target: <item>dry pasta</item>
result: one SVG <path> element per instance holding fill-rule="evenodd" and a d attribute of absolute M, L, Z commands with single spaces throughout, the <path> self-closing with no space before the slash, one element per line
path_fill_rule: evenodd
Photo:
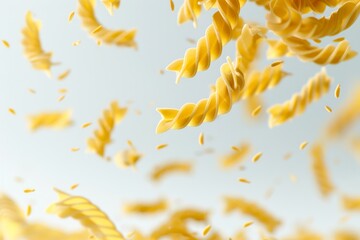
<path fill-rule="evenodd" d="M 41 128 L 45 128 L 62 129 L 70 126 L 72 123 L 71 119 L 72 113 L 70 110 L 65 110 L 67 111 L 62 111 L 44 112 L 28 116 L 28 118 L 29 126 L 30 130 L 35 131 Z"/>
<path fill-rule="evenodd" d="M 246 156 L 248 155 L 251 149 L 251 148 L 250 144 L 246 143 L 243 143 L 239 145 L 235 151 L 234 150 L 230 153 L 220 158 L 220 163 L 222 167 L 227 168 L 233 167 L 238 164 L 244 161 Z"/>
<path fill-rule="evenodd" d="M 268 111 L 269 115 L 269 126 L 272 127 L 282 124 L 295 117 L 301 114 L 305 111 L 307 106 L 312 102 L 317 100 L 329 91 L 331 80 L 327 75 L 325 69 L 324 69 L 309 80 L 307 84 L 302 88 L 301 92 L 293 95 L 291 99 L 283 103 L 272 106 Z"/>
<path fill-rule="evenodd" d="M 110 44 L 118 46 L 131 47 L 136 47 L 135 37 L 136 33 L 136 29 L 126 30 L 111 30 L 104 27 L 95 32 L 92 32 L 96 29 L 101 25 L 96 18 L 94 10 L 95 6 L 95 0 L 79 0 L 78 14 L 83 26 L 92 36 L 98 40 L 107 44 Z M 114 1 L 108 0 L 112 3 Z"/>
<path fill-rule="evenodd" d="M 63 192 L 59 190 L 55 189 L 59 199 L 59 200 L 48 207 L 47 212 L 51 214 L 55 214 L 62 218 L 66 218 L 70 217 L 79 221 L 84 227 L 88 228 L 97 239 L 106 240 L 126 240 L 123 236 L 116 228 L 116 227 L 105 213 L 100 210 L 100 209 L 87 199 L 83 197 L 77 196 L 72 196 Z"/>
<path fill-rule="evenodd" d="M 195 28 L 196 26 L 197 28 L 197 19 L 201 12 L 202 8 L 201 4 L 198 4 L 199 1 L 197 0 L 184 0 L 184 1 L 179 10 L 177 19 L 178 23 L 178 24 L 182 24 L 188 21 L 192 21 Z"/>
<path fill-rule="evenodd" d="M 342 197 L 342 205 L 345 210 L 352 211 L 360 211 L 360 197 L 354 197 L 346 196 L 346 195 Z"/>
<path fill-rule="evenodd" d="M 98 120 L 99 124 L 99 129 L 94 131 L 94 137 L 89 138 L 87 141 L 88 148 L 93 152 L 102 157 L 103 157 L 105 153 L 105 149 L 108 144 L 111 143 L 111 134 L 116 124 L 120 123 L 125 116 L 127 112 L 127 108 L 121 108 L 117 102 L 113 101 L 110 105 L 109 109 L 105 109 L 103 112 L 103 116 Z"/>
<path fill-rule="evenodd" d="M 42 48 L 40 38 L 40 34 L 41 22 L 34 19 L 31 12 L 27 12 L 26 17 L 26 26 L 22 30 L 23 39 L 22 40 L 22 45 L 24 49 L 24 53 L 26 57 L 30 62 L 34 69 L 43 71 L 51 77 L 50 67 L 55 64 L 51 61 L 52 56 L 52 52 L 45 52 Z"/>
<path fill-rule="evenodd" d="M 217 5 L 218 10 L 213 16 L 213 22 L 207 29 L 205 34 L 197 43 L 196 48 L 191 48 L 187 50 L 183 58 L 174 61 L 167 66 L 167 70 L 173 71 L 177 72 L 177 82 L 183 77 L 191 78 L 191 77 L 195 76 L 198 71 L 203 71 L 208 69 L 211 62 L 219 58 L 222 52 L 222 48 L 231 40 L 233 30 L 237 24 L 239 19 L 240 5 L 238 0 L 218 0 Z"/>
<path fill-rule="evenodd" d="M 115 10 L 119 8 L 120 6 L 120 0 L 101 0 L 101 1 L 104 5 L 105 7 L 108 11 L 110 15 L 113 15 L 113 10 Z"/>
<path fill-rule="evenodd" d="M 190 172 L 192 169 L 192 165 L 188 162 L 170 162 L 163 165 L 161 165 L 157 167 L 152 171 L 151 175 L 151 179 L 154 181 L 158 181 L 170 174 L 177 173 L 181 172 L 186 173 Z"/>
<path fill-rule="evenodd" d="M 123 211 L 128 214 L 154 214 L 158 213 L 163 212 L 168 209 L 168 203 L 166 200 L 162 199 L 159 200 L 155 202 L 144 202 L 146 203 L 141 202 L 129 203 L 123 205 Z"/>
<path fill-rule="evenodd" d="M 323 146 L 319 144 L 312 146 L 311 153 L 312 161 L 311 165 L 312 169 L 316 182 L 317 185 L 321 194 L 326 197 L 327 196 L 334 191 L 334 187 L 330 179 L 328 171 L 326 165 L 324 157 Z"/>
<path fill-rule="evenodd" d="M 239 197 L 226 197 L 225 200 L 225 212 L 228 213 L 232 212 L 236 210 L 255 219 L 259 222 L 264 225 L 269 232 L 273 232 L 274 231 L 280 226 L 281 222 L 281 221 L 261 207 L 255 203 L 244 199 Z"/>

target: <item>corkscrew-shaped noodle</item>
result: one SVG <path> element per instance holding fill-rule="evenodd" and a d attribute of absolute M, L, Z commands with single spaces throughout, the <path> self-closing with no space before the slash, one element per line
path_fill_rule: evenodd
<path fill-rule="evenodd" d="M 199 4 L 199 0 L 184 0 L 184 2 L 181 6 L 178 13 L 178 19 L 177 17 L 178 24 L 182 24 L 186 22 L 187 21 L 192 21 L 195 28 L 196 26 L 197 28 L 197 19 L 201 12 L 202 8 L 201 4 Z"/>
<path fill-rule="evenodd" d="M 105 149 L 108 144 L 111 143 L 111 134 L 116 124 L 117 124 L 126 116 L 127 109 L 119 107 L 118 103 L 114 101 L 110 105 L 109 109 L 104 110 L 102 118 L 98 119 L 99 125 L 99 129 L 94 131 L 94 137 L 88 139 L 87 144 L 89 149 L 93 152 L 102 157 L 103 157 L 105 153 Z"/>
<path fill-rule="evenodd" d="M 105 43 L 119 46 L 130 47 L 136 47 L 135 37 L 136 33 L 136 29 L 128 30 L 111 30 L 106 28 L 100 24 L 96 18 L 94 10 L 95 6 L 95 0 L 79 0 L 78 13 L 82 23 L 82 25 L 92 36 L 101 41 Z"/>
<path fill-rule="evenodd" d="M 326 197 L 327 196 L 334 191 L 334 187 L 330 179 L 325 162 L 323 146 L 321 144 L 317 144 L 312 147 L 310 154 L 311 152 L 312 162 L 312 170 L 314 174 L 319 190 L 322 195 Z"/>
<path fill-rule="evenodd" d="M 216 0 L 218 11 L 213 16 L 213 22 L 207 29 L 205 34 L 197 43 L 196 48 L 191 48 L 186 51 L 183 59 L 179 59 L 174 61 L 167 66 L 167 70 L 178 72 L 176 83 L 183 77 L 191 78 L 191 77 L 195 76 L 198 71 L 203 71 L 208 69 L 212 61 L 218 59 L 221 55 L 223 46 L 227 44 L 232 39 L 232 31 L 236 26 L 239 19 L 240 5 L 238 0 Z"/>
<path fill-rule="evenodd" d="M 9 197 L 4 194 L 0 193 L 0 234 L 4 235 L 5 239 L 13 240 L 18 239 L 22 234 L 23 229 L 26 224 L 24 215 L 23 213 L 16 203 Z"/>
<path fill-rule="evenodd" d="M 33 68 L 39 70 L 44 71 L 47 75 L 51 76 L 50 67 L 55 64 L 51 62 L 52 52 L 45 52 L 42 48 L 40 38 L 40 34 L 41 22 L 38 20 L 34 20 L 31 12 L 27 12 L 26 17 L 26 26 L 22 30 L 23 37 L 22 44 L 24 49 L 24 53 L 26 57 L 31 63 Z"/>
<path fill-rule="evenodd" d="M 287 0 L 276 0 L 271 3 L 271 10 L 267 17 L 267 24 L 269 28 L 279 35 L 286 37 L 292 36 L 304 39 L 318 39 L 327 36 L 332 36 L 336 35 L 350 27 L 357 19 L 360 13 L 360 0 L 351 0 L 343 4 L 337 11 L 333 12 L 329 18 L 323 17 L 319 19 L 314 17 L 307 17 L 303 19 L 300 13 L 291 7 L 291 3 Z"/>
<path fill-rule="evenodd" d="M 265 9 L 269 10 L 270 8 L 269 3 L 270 5 L 270 0 L 251 0 L 249 1 L 253 2 L 258 5 L 261 6 L 265 7 Z"/>
<path fill-rule="evenodd" d="M 128 214 L 154 214 L 162 212 L 167 210 L 168 206 L 168 204 L 166 200 L 162 199 L 159 200 L 155 202 L 147 203 L 138 202 L 134 203 L 128 203 L 123 205 L 123 211 Z"/>
<path fill-rule="evenodd" d="M 281 221 L 261 207 L 255 203 L 244 199 L 239 197 L 226 197 L 225 200 L 225 212 L 228 213 L 232 212 L 236 210 L 239 211 L 244 214 L 252 217 L 264 225 L 269 232 L 273 232 L 274 231 L 281 225 Z"/>
<path fill-rule="evenodd" d="M 86 198 L 78 196 L 72 196 L 63 192 L 59 190 L 55 189 L 58 195 L 59 201 L 51 205 L 47 210 L 48 213 L 55 214 L 62 218 L 66 218 L 70 217 L 75 219 L 79 221 L 83 226 L 87 228 L 94 234 L 97 239 L 102 240 L 126 240 L 123 236 L 116 228 L 116 227 L 106 214 Z"/>
<path fill-rule="evenodd" d="M 269 47 L 267 53 L 267 57 L 271 59 L 272 58 L 279 58 L 288 55 L 290 55 L 289 50 L 287 46 L 284 42 L 280 40 L 268 39 L 267 42 Z"/>
<path fill-rule="evenodd" d="M 40 128 L 47 128 L 60 129 L 65 128 L 71 125 L 72 123 L 71 118 L 72 112 L 69 110 L 65 111 L 63 111 L 45 112 L 37 114 L 31 115 L 28 117 L 29 126 L 30 130 L 34 131 L 39 129 Z"/>
<path fill-rule="evenodd" d="M 292 52 L 303 61 L 308 61 L 316 63 L 322 65 L 333 64 L 337 64 L 343 61 L 349 60 L 357 55 L 357 53 L 351 49 L 348 41 L 346 40 L 339 42 L 337 46 L 329 45 L 322 48 L 317 47 L 313 46 L 306 40 L 294 37 L 290 37 L 286 38 L 282 38 L 287 45 L 290 51 Z"/>
<path fill-rule="evenodd" d="M 160 166 L 156 167 L 151 174 L 151 179 L 154 181 L 158 181 L 160 180 L 169 174 L 181 172 L 186 173 L 190 172 L 192 170 L 192 166 L 190 163 L 186 162 L 171 162 Z"/>
<path fill-rule="evenodd" d="M 303 113 L 306 109 L 309 104 L 317 100 L 329 91 L 330 84 L 331 80 L 327 75 L 324 67 L 323 70 L 308 81 L 308 83 L 303 87 L 301 92 L 293 95 L 291 99 L 283 103 L 272 106 L 268 111 L 270 116 L 269 121 L 269 126 L 272 127 L 282 124 L 291 119 Z"/>
<path fill-rule="evenodd" d="M 326 7 L 335 7 L 344 0 L 291 0 L 293 8 L 302 13 L 308 13 L 311 11 L 315 12 L 316 13 L 322 13 L 325 11 Z"/>
<path fill-rule="evenodd" d="M 113 15 L 113 10 L 115 10 L 119 8 L 120 6 L 120 0 L 101 0 L 105 7 L 108 11 L 110 15 Z"/>

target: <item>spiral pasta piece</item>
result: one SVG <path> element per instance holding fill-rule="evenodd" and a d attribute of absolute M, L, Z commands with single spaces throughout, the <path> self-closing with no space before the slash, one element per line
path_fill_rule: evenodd
<path fill-rule="evenodd" d="M 304 14 L 309 12 L 312 11 L 316 13 L 323 13 L 326 9 L 326 7 L 335 7 L 344 0 L 293 0 L 292 2 L 292 6 L 298 11 Z"/>
<path fill-rule="evenodd" d="M 109 44 L 118 46 L 131 47 L 137 47 L 135 40 L 136 31 L 135 29 L 127 30 L 111 30 L 104 27 L 100 24 L 96 18 L 94 10 L 95 6 L 95 0 L 79 0 L 78 13 L 83 26 L 93 37 L 102 42 Z"/>
<path fill-rule="evenodd" d="M 265 9 L 269 10 L 270 8 L 270 6 L 269 5 L 271 0 L 251 0 L 249 1 L 253 2 L 258 5 L 261 6 L 265 7 Z"/>
<path fill-rule="evenodd" d="M 88 240 L 90 236 L 88 232 L 86 231 L 82 231 L 69 233 L 41 224 L 35 223 L 31 223 L 33 224 L 29 224 L 24 228 L 23 232 L 23 236 L 24 236 L 26 240 L 37 240 L 41 239 L 52 240 Z"/>
<path fill-rule="evenodd" d="M 303 113 L 306 109 L 309 104 L 317 100 L 329 91 L 331 80 L 327 75 L 324 67 L 323 70 L 308 81 L 308 83 L 303 87 L 301 92 L 293 95 L 291 99 L 281 104 L 274 105 L 268 109 L 269 116 L 269 126 L 272 127 L 282 124 L 295 117 Z"/>
<path fill-rule="evenodd" d="M 246 143 L 244 143 L 242 144 L 229 154 L 226 155 L 221 158 L 220 161 L 222 167 L 227 168 L 233 167 L 237 164 L 243 161 L 244 159 L 249 153 L 251 149 L 251 148 L 250 144 Z"/>
<path fill-rule="evenodd" d="M 284 0 L 277 0 L 271 2 L 271 10 L 267 17 L 267 23 L 268 27 L 279 35 L 286 37 L 292 36 L 304 39 L 318 39 L 327 36 L 333 36 L 349 28 L 357 19 L 360 13 L 360 0 L 351 0 L 344 3 L 337 11 L 333 12 L 329 18 L 323 17 L 319 19 L 314 17 L 308 17 L 303 19 L 300 13 L 294 9 L 293 9 L 291 5 L 294 1 Z"/>
<path fill-rule="evenodd" d="M 222 48 L 232 39 L 232 31 L 237 25 L 239 19 L 240 5 L 238 0 L 216 0 L 218 11 L 213 16 L 213 22 L 207 29 L 205 34 L 197 43 L 196 48 L 191 48 L 187 50 L 183 58 L 174 61 L 167 66 L 167 70 L 178 72 L 177 73 L 176 83 L 183 77 L 191 78 L 191 77 L 195 76 L 198 71 L 203 71 L 208 69 L 212 61 L 213 61 L 219 58 L 222 52 Z"/>
<path fill-rule="evenodd" d="M 49 76 L 51 76 L 50 67 L 55 64 L 51 60 L 52 56 L 52 52 L 45 52 L 42 48 L 40 38 L 40 34 L 41 22 L 34 19 L 31 12 L 27 12 L 26 17 L 26 26 L 22 30 L 23 39 L 22 40 L 22 45 L 24 49 L 24 53 L 26 57 L 30 62 L 34 69 L 43 71 Z"/>
<path fill-rule="evenodd" d="M 167 200 L 161 199 L 159 201 L 148 203 L 128 203 L 123 205 L 123 211 L 128 214 L 154 214 L 162 212 L 167 210 L 168 206 Z"/>
<path fill-rule="evenodd" d="M 184 0 L 184 2 L 181 6 L 179 10 L 177 20 L 178 24 L 182 24 L 186 22 L 187 21 L 192 21 L 195 28 L 196 26 L 197 28 L 197 19 L 201 12 L 202 8 L 201 4 L 197 3 L 200 1 L 196 0 Z"/>
<path fill-rule="evenodd" d="M 269 59 L 275 58 L 279 58 L 290 54 L 288 47 L 284 42 L 280 40 L 268 39 L 267 42 L 269 47 L 267 53 L 267 58 L 271 58 Z"/>
<path fill-rule="evenodd" d="M 87 142 L 88 148 L 93 152 L 102 157 L 103 157 L 105 153 L 105 149 L 108 144 L 111 143 L 111 135 L 114 128 L 116 124 L 120 123 L 127 113 L 127 109 L 119 107 L 118 103 L 114 101 L 115 102 L 111 102 L 109 109 L 104 110 L 103 115 L 98 121 L 99 125 L 99 129 L 94 131 L 94 137 L 88 139 Z"/>
<path fill-rule="evenodd" d="M 181 172 L 186 173 L 190 172 L 192 170 L 192 166 L 190 163 L 186 162 L 171 162 L 160 166 L 156 167 L 151 174 L 151 179 L 154 181 L 158 181 L 165 177 L 166 176 L 172 173 L 177 173 Z"/>
<path fill-rule="evenodd" d="M 19 238 L 22 234 L 23 229 L 26 225 L 25 218 L 23 213 L 19 207 L 11 198 L 4 194 L 0 193 L 0 234 L 4 235 L 5 239 L 12 240 L 20 239 Z"/>
<path fill-rule="evenodd" d="M 97 239 L 102 240 L 126 240 L 123 236 L 116 228 L 114 224 L 105 213 L 100 210 L 100 209 L 87 199 L 83 197 L 77 196 L 72 196 L 63 192 L 59 190 L 55 189 L 58 195 L 59 201 L 50 205 L 46 212 L 57 215 L 61 218 L 66 218 L 70 217 L 75 219 L 79 221 L 84 227 L 88 228 Z"/>
<path fill-rule="evenodd" d="M 352 211 L 360 211 L 360 197 L 356 197 L 344 196 L 342 198 L 342 205 L 345 210 Z"/>
<path fill-rule="evenodd" d="M 65 110 L 67 111 L 63 111 L 43 112 L 38 114 L 30 115 L 28 118 L 29 126 L 30 130 L 35 131 L 41 128 L 45 128 L 62 129 L 67 127 L 71 125 L 72 123 L 71 119 L 72 113 L 70 110 Z"/>
<path fill-rule="evenodd" d="M 264 225 L 269 232 L 273 232 L 274 231 L 281 225 L 281 221 L 261 207 L 255 203 L 244 199 L 239 197 L 226 197 L 225 200 L 225 212 L 228 213 L 232 212 L 236 210 L 239 211 L 244 214 L 252 217 Z"/>
<path fill-rule="evenodd" d="M 325 197 L 327 196 L 334 191 L 334 187 L 330 179 L 325 162 L 324 157 L 323 145 L 317 144 L 310 151 L 312 159 L 312 170 L 314 174 L 320 193 Z"/>
<path fill-rule="evenodd" d="M 304 61 L 308 62 L 308 61 L 316 63 L 322 65 L 333 64 L 337 64 L 343 61 L 346 61 L 356 56 L 358 53 L 352 50 L 348 41 L 344 40 L 340 42 L 336 46 L 330 45 L 325 46 L 324 48 L 320 48 L 313 46 L 306 40 L 294 37 L 290 37 L 286 38 L 282 38 L 287 45 L 290 51 L 294 53 L 297 57 Z"/>
<path fill-rule="evenodd" d="M 119 8 L 120 6 L 120 0 L 101 0 L 103 4 L 108 11 L 110 15 L 113 15 L 113 10 L 115 10 Z"/>

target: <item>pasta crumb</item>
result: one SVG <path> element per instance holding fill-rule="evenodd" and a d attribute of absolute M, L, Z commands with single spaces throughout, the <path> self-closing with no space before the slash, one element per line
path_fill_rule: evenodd
<path fill-rule="evenodd" d="M 79 185 L 80 184 L 74 184 L 70 186 L 71 191 L 72 190 L 75 190 Z"/>
<path fill-rule="evenodd" d="M 260 106 L 256 107 L 252 112 L 251 114 L 254 118 L 256 116 L 261 112 L 262 106 Z"/>
<path fill-rule="evenodd" d="M 340 94 L 341 88 L 339 83 L 336 87 L 334 94 L 335 98 L 337 98 L 337 100 L 340 96 Z"/>
<path fill-rule="evenodd" d="M 332 108 L 326 105 L 325 108 L 327 112 L 331 113 L 332 112 Z"/>
<path fill-rule="evenodd" d="M 199 139 L 199 144 L 202 145 L 204 144 L 204 135 L 205 134 L 201 133 L 199 135 L 198 141 Z"/>
<path fill-rule="evenodd" d="M 80 45 L 81 41 L 79 40 L 75 41 L 72 43 L 72 46 L 76 46 Z"/>
<path fill-rule="evenodd" d="M 155 149 L 160 150 L 168 146 L 168 144 L 160 144 L 155 147 L 157 148 Z"/>
<path fill-rule="evenodd" d="M 247 221 L 249 222 L 245 222 L 243 225 L 244 228 L 246 228 L 252 225 L 254 223 L 251 221 Z"/>
<path fill-rule="evenodd" d="M 23 192 L 26 193 L 30 193 L 35 192 L 35 189 L 24 189 Z"/>
<path fill-rule="evenodd" d="M 8 110 L 12 115 L 16 115 L 16 111 L 12 108 L 9 108 Z"/>
<path fill-rule="evenodd" d="M 10 44 L 5 40 L 1 40 L 3 45 L 7 48 L 10 48 Z"/>
<path fill-rule="evenodd" d="M 63 80 L 70 74 L 71 70 L 69 69 L 65 71 L 58 75 L 57 79 L 60 81 Z"/>
<path fill-rule="evenodd" d="M 101 25 L 100 25 L 94 29 L 91 33 L 94 34 L 102 30 L 103 26 Z"/>
<path fill-rule="evenodd" d="M 69 149 L 73 152 L 76 152 L 80 150 L 80 148 L 77 148 L 76 147 Z"/>
<path fill-rule="evenodd" d="M 246 184 L 252 183 L 250 181 L 244 178 L 239 178 L 238 181 L 244 183 L 248 183 Z"/>
<path fill-rule="evenodd" d="M 28 205 L 27 207 L 26 216 L 29 217 L 30 216 L 32 212 L 32 208 L 31 205 Z"/>
<path fill-rule="evenodd" d="M 28 91 L 32 94 L 36 94 L 36 91 L 34 89 L 30 88 L 28 88 Z"/>
<path fill-rule="evenodd" d="M 60 102 L 63 100 L 64 100 L 65 96 L 66 95 L 63 95 L 59 97 L 57 101 Z"/>
<path fill-rule="evenodd" d="M 335 42 L 340 42 L 346 39 L 343 37 L 339 37 L 341 38 L 337 38 L 332 41 Z"/>
<path fill-rule="evenodd" d="M 211 229 L 211 225 L 209 225 L 205 227 L 202 232 L 202 235 L 205 236 L 208 234 Z"/>
<path fill-rule="evenodd" d="M 305 141 L 301 143 L 299 147 L 300 150 L 306 149 L 304 148 L 309 144 L 307 143 L 309 142 Z"/>
<path fill-rule="evenodd" d="M 278 60 L 280 61 L 273 62 L 271 65 L 271 67 L 275 67 L 284 63 L 284 61 L 282 60 Z"/>
<path fill-rule="evenodd" d="M 253 156 L 252 161 L 253 162 L 255 163 L 256 162 L 262 157 L 262 152 L 261 152 L 257 153 L 257 154 Z"/>
<path fill-rule="evenodd" d="M 75 12 L 74 11 L 70 12 L 70 14 L 68 16 L 68 22 L 70 23 L 72 21 L 75 14 Z"/>
<path fill-rule="evenodd" d="M 170 0 L 170 5 L 171 11 L 174 11 L 175 7 L 173 0 Z"/>
<path fill-rule="evenodd" d="M 84 128 L 86 128 L 90 126 L 91 125 L 93 124 L 90 122 L 85 122 L 84 125 L 83 123 L 81 127 Z"/>

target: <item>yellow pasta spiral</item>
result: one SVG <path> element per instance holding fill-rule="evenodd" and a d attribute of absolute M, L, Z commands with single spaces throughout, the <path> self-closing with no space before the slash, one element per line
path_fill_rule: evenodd
<path fill-rule="evenodd" d="M 40 38 L 40 34 L 41 22 L 34 19 L 31 12 L 27 12 L 26 17 L 26 26 L 22 30 L 23 39 L 22 40 L 22 44 L 24 49 L 24 53 L 26 57 L 31 63 L 33 68 L 39 70 L 44 71 L 51 77 L 50 67 L 55 64 L 51 62 L 52 52 L 45 52 L 42 48 Z"/>
<path fill-rule="evenodd" d="M 178 82 L 181 77 L 185 77 L 190 78 L 196 75 L 197 71 L 203 71 L 208 69 L 212 61 L 218 59 L 221 55 L 223 46 L 227 44 L 232 39 L 232 31 L 236 26 L 239 19 L 240 5 L 238 0 L 218 0 L 217 5 L 218 11 L 213 16 L 213 23 L 208 27 L 204 36 L 198 40 L 196 48 L 191 48 L 186 51 L 184 58 L 176 60 L 171 63 L 167 66 L 167 70 L 178 72 L 176 82 Z"/>
<path fill-rule="evenodd" d="M 184 2 L 181 6 L 178 13 L 178 19 L 177 17 L 178 24 L 182 24 L 186 22 L 187 21 L 192 21 L 195 28 L 196 26 L 197 28 L 197 19 L 201 12 L 202 7 L 198 0 L 184 0 Z"/>
<path fill-rule="evenodd" d="M 319 19 L 315 17 L 309 17 L 302 19 L 301 14 L 290 6 L 294 2 L 287 0 L 277 0 L 271 2 L 271 10 L 267 17 L 267 24 L 269 28 L 279 35 L 284 36 L 292 36 L 304 39 L 318 39 L 327 36 L 333 36 L 349 28 L 357 19 L 360 13 L 360 0 L 351 0 L 343 4 L 337 11 L 333 12 L 329 18 L 323 17 Z"/>
<path fill-rule="evenodd" d="M 292 2 L 292 6 L 298 11 L 302 13 L 309 13 L 307 12 L 313 11 L 316 13 L 323 13 L 328 5 L 328 7 L 334 7 L 338 5 L 339 3 L 343 1 L 344 0 L 293 0 Z"/>
<path fill-rule="evenodd" d="M 337 64 L 343 61 L 349 60 L 357 55 L 357 53 L 351 49 L 349 42 L 346 40 L 339 42 L 337 46 L 328 45 L 323 48 L 313 46 L 306 40 L 294 37 L 290 37 L 286 38 L 282 38 L 287 45 L 290 51 L 292 52 L 303 61 L 310 61 L 322 65 L 333 64 Z"/>
<path fill-rule="evenodd" d="M 86 198 L 78 196 L 72 196 L 63 192 L 59 190 L 55 189 L 58 195 L 59 201 L 50 205 L 46 212 L 57 215 L 61 218 L 66 218 L 70 217 L 75 219 L 79 221 L 83 226 L 87 228 L 94 234 L 97 239 L 102 240 L 126 240 L 123 236 L 116 228 L 116 227 L 106 214 Z"/>
<path fill-rule="evenodd" d="M 96 18 L 94 10 L 95 6 L 95 0 L 79 0 L 78 13 L 82 23 L 82 25 L 92 36 L 101 41 L 105 43 L 119 46 L 130 47 L 136 47 L 135 37 L 136 33 L 136 29 L 128 30 L 111 30 L 104 27 L 100 24 Z"/>
<path fill-rule="evenodd" d="M 273 232 L 274 231 L 281 225 L 281 221 L 264 209 L 257 204 L 244 199 L 239 197 L 226 197 L 225 200 L 225 212 L 228 213 L 232 212 L 236 210 L 239 211 L 244 214 L 252 217 L 264 225 L 269 232 Z"/>
<path fill-rule="evenodd" d="M 39 129 L 42 128 L 47 128 L 60 129 L 65 128 L 71 125 L 72 123 L 71 118 L 72 112 L 69 110 L 65 111 L 61 111 L 45 112 L 37 114 L 31 115 L 28 118 L 29 126 L 30 130 L 34 131 Z"/>
<path fill-rule="evenodd" d="M 222 65 L 220 71 L 222 76 L 217 79 L 214 93 L 213 91 L 209 98 L 200 100 L 198 103 L 188 103 L 182 106 L 179 110 L 175 109 L 162 108 L 156 110 L 161 114 L 162 118 L 157 127 L 156 132 L 158 133 L 162 133 L 170 129 L 181 129 L 187 126 L 198 126 L 204 122 L 210 122 L 215 120 L 217 116 L 229 112 L 237 94 L 244 86 L 244 79 L 243 75 L 240 71 L 235 69 L 232 63 L 227 63 Z"/>
<path fill-rule="evenodd" d="M 105 148 L 111 141 L 111 134 L 116 124 L 117 124 L 126 116 L 127 109 L 119 107 L 118 103 L 114 101 L 110 105 L 109 109 L 104 110 L 102 118 L 98 119 L 99 125 L 99 129 L 94 131 L 94 137 L 88 139 L 87 144 L 89 149 L 100 156 L 103 157 L 105 153 Z"/>
<path fill-rule="evenodd" d="M 312 170 L 314 174 L 316 181 L 317 184 L 321 194 L 324 196 L 327 196 L 334 191 L 334 187 L 330 179 L 325 162 L 324 157 L 324 153 L 323 146 L 319 144 L 317 144 L 312 147 L 310 154 L 311 152 L 312 162 Z"/>
<path fill-rule="evenodd" d="M 108 11 L 110 15 L 113 15 L 113 11 L 114 9 L 118 9 L 120 5 L 120 0 L 101 0 L 105 7 Z"/>
<path fill-rule="evenodd" d="M 298 115 L 302 114 L 310 103 L 318 99 L 328 92 L 329 90 L 331 79 L 327 75 L 325 69 L 324 69 L 309 80 L 307 84 L 303 87 L 301 92 L 293 95 L 291 99 L 283 103 L 272 106 L 268 111 L 270 116 L 269 121 L 269 126 L 272 127 L 282 124 Z"/>
<path fill-rule="evenodd" d="M 290 55 L 288 47 L 284 42 L 280 40 L 268 39 L 267 42 L 269 47 L 267 53 L 267 57 L 271 59 L 272 58 L 279 58 L 288 55 Z"/>

